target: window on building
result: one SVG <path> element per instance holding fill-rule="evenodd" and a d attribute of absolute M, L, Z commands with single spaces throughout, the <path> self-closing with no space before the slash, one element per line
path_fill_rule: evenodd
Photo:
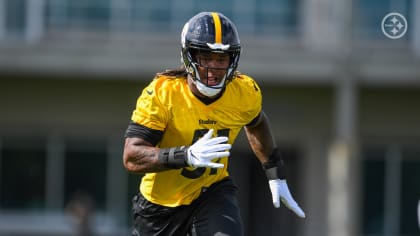
<path fill-rule="evenodd" d="M 170 29 L 171 18 L 172 14 L 171 9 L 171 0 L 155 1 L 141 1 L 131 0 L 130 4 L 131 6 L 131 12 L 130 12 L 132 24 L 135 31 L 146 30 L 155 31 L 159 32 L 166 31 Z"/>
<path fill-rule="evenodd" d="M 68 203 L 73 197 L 76 194 L 82 193 L 91 196 L 94 202 L 95 208 L 100 210 L 104 210 L 106 205 L 106 186 L 107 162 L 106 143 L 94 140 L 79 140 L 71 140 L 66 143 L 65 157 L 64 198 L 65 203 Z"/>
<path fill-rule="evenodd" d="M 418 225 L 416 220 L 417 216 L 416 207 L 417 204 L 420 199 L 420 182 L 419 184 L 420 176 L 420 148 L 408 148 L 402 150 L 402 154 L 403 160 L 401 166 L 401 188 L 400 211 L 400 216 L 399 220 L 400 224 L 400 235 L 415 235 L 419 233 Z"/>
<path fill-rule="evenodd" d="M 46 20 L 48 28 L 59 28 L 66 29 L 70 28 L 83 29 L 105 29 L 109 28 L 111 15 L 110 0 L 88 0 L 90 1 L 78 0 L 67 1 L 63 0 L 51 0 L 47 2 L 45 12 L 47 20 Z"/>
<path fill-rule="evenodd" d="M 60 202 L 68 203 L 75 194 L 82 193 L 90 195 L 94 201 L 97 209 L 105 211 L 106 199 L 107 161 L 107 154 L 106 143 L 96 140 L 69 140 L 65 142 L 65 148 L 64 152 L 65 160 L 64 166 L 47 166 L 47 142 L 43 138 L 19 138 L 4 138 L 1 140 L 0 153 L 0 208 L 7 209 L 44 209 L 48 204 L 46 203 L 47 181 L 46 177 L 48 172 L 47 168 L 65 168 L 59 171 L 64 172 L 63 180 L 64 186 L 62 194 L 58 194 L 55 196 L 65 196 Z"/>
<path fill-rule="evenodd" d="M 40 209 L 44 208 L 45 204 L 46 152 L 45 149 L 45 142 L 39 139 L 6 138 L 2 142 L 0 153 L 0 208 L 7 209 Z"/>
<path fill-rule="evenodd" d="M 362 215 L 363 217 L 363 224 L 362 226 L 364 234 L 383 234 L 384 216 L 384 193 L 385 167 L 385 163 L 384 159 L 385 153 L 384 149 L 378 148 L 368 148 L 363 153 L 364 157 L 362 173 L 363 173 L 363 185 L 362 189 L 363 195 L 362 208 L 364 212 Z"/>
<path fill-rule="evenodd" d="M 256 33 L 264 33 L 268 34 L 285 33 L 291 34 L 296 33 L 297 22 L 298 14 L 297 16 L 298 8 L 298 1 L 290 0 L 264 0 L 256 4 L 255 14 L 255 18 L 257 27 Z"/>
<path fill-rule="evenodd" d="M 5 18 L 5 26 L 7 33 L 13 35 L 22 36 L 24 31 L 25 25 L 26 15 L 25 7 L 26 9 L 26 1 L 24 0 L 6 0 L 5 3 L 5 8 L 4 12 L 6 13 Z"/>
<path fill-rule="evenodd" d="M 420 198 L 420 190 L 418 182 L 420 178 L 420 147 L 388 146 L 378 146 L 374 147 L 365 147 L 362 152 L 363 157 L 362 166 L 362 171 L 363 175 L 362 182 L 364 185 L 362 193 L 362 229 L 364 235 L 414 235 L 418 234 L 418 226 L 416 213 L 417 209 L 417 204 Z"/>
<path fill-rule="evenodd" d="M 299 1 L 289 0 L 264 0 L 260 2 L 250 1 L 244 4 L 252 4 L 256 6 L 246 8 L 246 13 L 243 13 L 244 8 L 237 5 L 233 0 L 221 1 L 200 1 L 192 2 L 187 6 L 179 6 L 178 2 L 173 0 L 153 1 L 143 1 L 129 0 L 123 3 L 111 0 L 93 0 L 89 1 L 77 0 L 70 1 L 66 0 L 47 0 L 45 14 L 48 29 L 54 28 L 63 29 L 75 28 L 76 29 L 108 29 L 111 24 L 114 30 L 128 30 L 136 32 L 143 32 L 144 30 L 160 32 L 178 32 L 187 19 L 201 11 L 217 11 L 222 13 L 233 20 L 237 25 L 244 29 L 243 32 L 254 34 L 261 34 L 296 33 L 298 13 L 298 5 Z"/>

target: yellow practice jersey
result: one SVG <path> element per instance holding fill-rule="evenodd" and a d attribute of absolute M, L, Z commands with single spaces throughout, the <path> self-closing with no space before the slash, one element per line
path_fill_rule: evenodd
<path fill-rule="evenodd" d="M 210 129 L 214 129 L 214 134 L 220 136 L 228 136 L 230 145 L 232 144 L 243 126 L 247 125 L 260 113 L 262 105 L 262 98 L 260 89 L 253 79 L 245 75 L 240 74 L 227 85 L 223 95 L 219 99 L 208 105 L 199 100 L 189 89 L 186 77 L 158 76 L 145 88 L 137 101 L 137 105 L 131 118 L 134 122 L 152 129 L 163 131 L 163 137 L 157 146 L 163 148 L 191 145 Z M 144 176 L 140 185 L 140 190 L 146 199 L 154 203 L 170 207 L 189 204 L 200 195 L 202 189 L 228 176 L 227 168 L 228 157 L 212 160 L 224 164 L 224 168 L 220 169 L 202 168 L 189 168 L 176 169 L 155 173 L 149 173 Z"/>

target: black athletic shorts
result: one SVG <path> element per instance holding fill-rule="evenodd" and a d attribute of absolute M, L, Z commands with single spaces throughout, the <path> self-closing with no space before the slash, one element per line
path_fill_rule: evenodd
<path fill-rule="evenodd" d="M 226 178 L 221 181 L 214 184 L 208 188 L 203 189 L 201 195 L 189 205 L 184 205 L 177 207 L 166 207 L 152 203 L 145 199 L 140 193 L 134 196 L 132 212 L 133 216 L 133 225 L 132 236 L 149 236 L 153 235 L 166 236 L 183 236 L 187 235 L 192 236 L 224 236 L 228 235 L 233 236 L 243 236 L 243 225 L 236 196 L 237 188 L 230 178 Z"/>

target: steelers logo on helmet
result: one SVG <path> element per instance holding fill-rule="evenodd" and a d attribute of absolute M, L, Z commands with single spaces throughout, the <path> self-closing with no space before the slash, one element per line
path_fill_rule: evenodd
<path fill-rule="evenodd" d="M 227 83 L 233 79 L 235 71 L 238 65 L 241 49 L 239 37 L 236 27 L 227 17 L 220 13 L 214 12 L 201 12 L 190 19 L 184 26 L 181 35 L 181 44 L 182 48 L 181 52 L 182 60 L 185 66 L 186 70 L 191 76 L 197 88 L 203 95 L 211 97 L 216 95 L 224 89 Z M 198 59 L 198 55 L 206 54 L 210 53 L 227 54 L 229 57 L 229 65 L 225 68 L 213 68 L 202 65 Z M 224 70 L 224 76 L 217 85 L 209 85 L 208 70 Z M 200 78 L 199 67 L 206 69 L 205 78 Z"/>

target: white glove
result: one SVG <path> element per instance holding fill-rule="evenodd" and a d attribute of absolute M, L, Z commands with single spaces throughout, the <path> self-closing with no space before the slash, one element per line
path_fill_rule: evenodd
<path fill-rule="evenodd" d="M 305 218 L 305 214 L 302 209 L 301 209 L 293 198 L 289 190 L 286 180 L 282 179 L 276 179 L 272 180 L 269 180 L 269 184 L 272 195 L 272 196 L 274 207 L 279 208 L 280 206 L 280 199 L 286 206 L 286 207 L 293 211 L 295 214 L 302 218 Z"/>
<path fill-rule="evenodd" d="M 216 158 L 226 157 L 230 155 L 229 149 L 230 151 L 231 145 L 224 142 L 228 142 L 228 137 L 220 136 L 222 137 L 216 137 L 212 138 L 213 130 L 214 129 L 210 129 L 204 136 L 193 144 L 187 151 L 187 164 L 193 167 L 223 168 L 225 164 L 219 163 L 215 163 L 211 161 Z"/>

